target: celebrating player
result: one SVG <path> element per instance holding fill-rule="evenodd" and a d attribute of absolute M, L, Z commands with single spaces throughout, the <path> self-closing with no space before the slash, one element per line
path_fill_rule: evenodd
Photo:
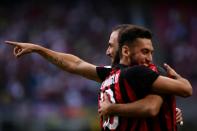
<path fill-rule="evenodd" d="M 28 53 L 36 52 L 41 55 L 54 64 L 69 72 L 84 76 L 85 77 L 89 79 L 95 80 L 99 82 L 103 81 L 102 80 L 98 75 L 97 68 L 96 66 L 86 62 L 75 56 L 70 54 L 66 54 L 53 51 L 37 45 L 26 43 L 13 42 L 7 41 L 6 43 L 15 45 L 14 54 L 18 57 Z M 185 87 L 181 86 L 180 90 L 170 90 L 167 88 L 164 89 L 160 87 L 157 88 L 153 88 L 153 89 L 155 92 L 159 91 L 159 93 L 174 93 L 178 95 L 183 96 L 191 95 L 191 88 L 188 92 L 188 88 L 185 89 Z M 152 61 L 152 59 L 151 59 L 148 64 L 148 60 L 143 63 L 138 63 L 140 64 L 149 65 Z M 116 52 L 117 51 L 118 47 L 118 43 L 116 46 L 117 49 L 113 52 Z M 149 103 L 145 103 L 148 105 L 150 105 L 150 101 Z M 113 62 L 115 62 L 115 59 L 112 59 Z M 112 56 L 111 54 L 111 58 L 115 56 L 116 55 Z M 172 71 L 172 69 L 170 68 L 168 69 Z M 170 79 L 165 78 L 165 79 L 169 80 Z M 118 32 L 116 32 L 117 34 L 118 37 Z M 128 61 L 130 59 L 129 57 Z M 160 77 L 159 75 L 158 79 Z M 160 88 L 162 89 L 160 90 L 159 88 Z M 144 114 L 142 113 L 141 113 L 142 115 Z M 173 80 L 176 81 L 178 80 Z"/>

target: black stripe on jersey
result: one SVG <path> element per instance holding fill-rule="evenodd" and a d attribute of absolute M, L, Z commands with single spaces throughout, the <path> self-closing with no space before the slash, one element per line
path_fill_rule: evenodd
<path fill-rule="evenodd" d="M 112 90 L 114 97 L 115 101 L 117 102 L 115 90 L 115 84 L 111 84 L 110 87 L 111 91 Z"/>
<path fill-rule="evenodd" d="M 109 77 L 110 71 L 111 73 L 111 68 L 101 67 L 96 67 L 97 74 L 102 81 L 104 81 L 105 80 L 108 75 Z"/>
<path fill-rule="evenodd" d="M 141 129 L 142 123 L 141 125 L 142 121 L 141 123 L 142 119 L 140 120 L 141 119 L 136 120 L 138 121 L 136 126 L 135 130 L 138 131 Z"/>
<path fill-rule="evenodd" d="M 121 95 L 124 102 L 126 103 L 130 102 L 130 100 L 127 94 L 126 88 L 125 87 L 123 79 L 121 74 L 120 73 L 119 82 L 119 87 L 122 95 Z"/>
<path fill-rule="evenodd" d="M 124 82 L 124 80 L 120 74 L 119 81 L 119 86 L 121 95 L 124 102 L 126 103 L 130 102 L 130 100 L 127 93 Z M 127 122 L 126 127 L 127 125 L 126 130 L 127 131 L 129 131 L 131 128 L 132 123 L 128 123 L 133 121 L 132 118 L 127 118 Z M 126 119 L 125 117 L 124 119 Z"/>
<path fill-rule="evenodd" d="M 165 118 L 165 116 L 163 116 L 164 112 L 165 109 L 161 108 L 164 106 L 165 103 L 165 101 L 161 107 L 160 112 L 162 113 L 159 113 L 159 123 L 161 123 L 160 127 L 161 131 L 167 131 L 168 129 L 167 128 L 167 124 Z"/>
<path fill-rule="evenodd" d="M 132 119 L 134 118 L 128 118 L 127 122 L 128 120 L 126 131 L 132 130 L 131 129 L 131 128 L 133 120 Z M 136 129 L 138 129 L 137 127 Z M 130 122 L 131 122 L 131 123 L 130 124 Z"/>
<path fill-rule="evenodd" d="M 161 115 L 160 114 L 159 112 L 159 123 L 161 123 L 160 127 L 161 131 L 167 131 L 168 129 L 167 130 L 167 125 L 165 119 L 166 118 L 162 118 L 165 116 Z M 163 110 L 161 110 L 162 112 L 163 115 Z"/>

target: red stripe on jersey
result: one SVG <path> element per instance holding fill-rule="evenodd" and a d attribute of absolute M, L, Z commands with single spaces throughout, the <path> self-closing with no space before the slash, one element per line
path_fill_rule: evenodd
<path fill-rule="evenodd" d="M 173 125 L 174 131 L 178 130 L 177 129 L 176 118 L 176 101 L 175 96 L 172 96 L 171 100 L 172 102 L 172 109 L 173 113 L 172 111 L 174 117 L 172 118 L 174 118 L 173 121 Z"/>
<path fill-rule="evenodd" d="M 142 119 L 141 124 L 139 128 L 139 131 L 148 131 L 147 123 L 144 119 L 143 121 Z M 134 129 L 133 131 L 135 131 Z"/>
<path fill-rule="evenodd" d="M 118 81 L 117 83 L 115 83 L 114 87 L 115 95 L 117 103 L 124 103 L 123 99 L 122 98 L 122 94 L 120 88 L 121 88 Z M 119 79 L 117 80 L 119 81 L 120 74 L 120 70 L 118 70 L 116 74 L 119 76 L 115 78 Z"/>
<path fill-rule="evenodd" d="M 153 64 L 149 64 L 149 66 L 148 67 L 152 70 L 156 72 L 158 72 L 158 71 L 157 67 Z"/>
<path fill-rule="evenodd" d="M 167 112 L 169 113 L 164 115 L 166 116 L 167 129 L 170 130 L 176 131 L 177 130 L 176 121 L 176 104 L 175 97 L 174 96 L 170 96 L 170 97 L 167 102 L 169 102 L 166 104 L 169 104 L 170 108 L 171 109 L 167 109 L 167 107 L 165 112 Z"/>

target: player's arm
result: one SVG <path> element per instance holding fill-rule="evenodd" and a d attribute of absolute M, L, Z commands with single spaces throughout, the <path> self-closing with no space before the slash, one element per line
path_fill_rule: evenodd
<path fill-rule="evenodd" d="M 163 102 L 163 98 L 157 95 L 148 95 L 144 98 L 131 103 L 121 104 L 115 104 L 111 103 L 105 93 L 104 96 L 104 101 L 100 103 L 100 107 L 98 110 L 100 116 L 107 116 L 114 115 L 126 117 L 152 117 L 156 116 L 159 112 L 161 106 Z M 182 125 L 183 123 L 183 118 L 182 111 L 178 108 L 176 108 L 176 123 Z"/>
<path fill-rule="evenodd" d="M 170 78 L 163 76 L 160 75 L 155 72 L 144 66 L 134 66 L 136 67 L 129 68 L 127 69 L 125 74 L 127 77 L 125 78 L 129 79 L 127 81 L 132 85 L 136 85 L 133 87 L 137 87 L 141 89 L 138 90 L 147 91 L 151 90 L 153 91 L 160 94 L 164 93 L 165 94 L 171 94 L 184 97 L 191 96 L 192 94 L 192 87 L 189 81 L 177 74 L 173 69 L 168 66 L 168 69 L 166 70 L 173 70 L 174 72 L 172 74 L 175 79 Z"/>
<path fill-rule="evenodd" d="M 167 77 L 159 76 L 153 84 L 152 86 L 152 90 L 159 93 L 173 94 L 178 96 L 187 97 L 192 95 L 192 88 L 189 82 L 187 82 L 189 81 L 185 79 L 181 77 L 180 77 L 176 79 L 172 79 Z"/>
<path fill-rule="evenodd" d="M 164 64 L 165 69 L 166 67 L 166 72 L 167 76 L 169 76 L 170 77 L 160 76 L 156 79 L 152 85 L 152 90 L 158 93 L 162 93 L 173 94 L 179 96 L 185 97 L 193 95 L 192 94 L 192 87 L 189 81 L 181 76 L 173 69 L 168 65 L 166 64 Z M 146 76 L 149 77 L 151 76 Z M 171 79 L 172 78 L 174 79 Z"/>
<path fill-rule="evenodd" d="M 167 74 L 173 78 L 173 79 L 167 77 L 161 76 L 158 77 L 155 81 L 152 86 L 152 90 L 159 93 L 168 93 L 173 94 L 184 97 L 187 97 L 192 95 L 192 87 L 189 81 L 181 76 L 175 72 L 176 71 L 169 66 L 170 65 L 165 64 L 164 65 L 167 70 Z"/>
<path fill-rule="evenodd" d="M 92 80 L 99 82 L 101 81 L 98 76 L 96 70 L 96 66 L 92 64 L 86 62 L 78 57 L 71 54 L 62 53 L 51 50 L 46 48 L 39 45 L 28 43 L 15 42 L 9 41 L 4 41 L 8 44 L 15 46 L 14 51 L 14 55 L 17 57 L 23 56 L 23 55 L 31 53 L 37 53 L 55 65 L 64 70 L 71 73 L 77 74 Z"/>
<path fill-rule="evenodd" d="M 108 99 L 107 94 L 104 94 L 104 101 L 100 103 L 100 107 L 98 111 L 100 116 L 105 116 L 114 115 L 126 117 L 152 117 L 156 116 L 159 112 L 161 106 L 163 102 L 163 100 L 161 96 L 152 94 L 150 95 L 148 95 L 142 99 L 136 101 L 131 103 L 123 104 L 112 104 Z"/>

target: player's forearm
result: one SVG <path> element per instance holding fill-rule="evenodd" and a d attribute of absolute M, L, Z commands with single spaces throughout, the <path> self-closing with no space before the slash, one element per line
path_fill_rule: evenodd
<path fill-rule="evenodd" d="M 192 95 L 192 87 L 189 81 L 186 79 L 180 76 L 180 77 L 177 78 L 177 79 L 181 84 L 182 88 L 182 92 L 181 93 L 183 97 L 187 97 Z"/>
<path fill-rule="evenodd" d="M 174 79 L 169 78 L 161 76 L 159 76 L 153 84 L 152 87 L 153 87 L 152 90 L 158 93 L 171 94 L 183 97 L 187 97 L 192 95 L 192 87 L 189 81 L 185 79 L 180 76 L 178 78 Z"/>
<path fill-rule="evenodd" d="M 36 49 L 35 47 L 34 52 L 36 52 L 52 63 L 57 66 L 61 68 L 66 71 L 74 73 L 74 70 L 77 65 L 81 62 L 81 58 L 80 60 L 79 58 L 75 56 L 70 54 L 66 54 L 54 51 L 51 50 L 38 45 L 36 45 Z"/>
<path fill-rule="evenodd" d="M 145 117 L 149 116 L 145 113 L 145 109 L 143 108 L 135 108 L 135 109 L 129 106 L 131 105 L 128 104 L 112 104 L 109 108 L 109 115 L 114 115 L 126 117 Z"/>
<path fill-rule="evenodd" d="M 166 68 L 168 76 L 173 79 L 166 80 L 163 84 L 159 84 L 161 85 L 165 85 L 166 87 L 165 89 L 169 90 L 166 92 L 169 92 L 179 96 L 186 97 L 191 96 L 192 94 L 192 87 L 190 83 L 187 79 L 184 78 L 180 75 L 172 68 L 167 64 L 165 62 L 164 67 Z"/>
<path fill-rule="evenodd" d="M 124 104 L 111 104 L 109 108 L 108 109 L 108 115 L 114 115 L 126 117 L 152 117 L 156 116 L 159 112 L 161 105 L 163 101 L 161 97 L 160 96 L 150 95 L 143 99 L 130 103 Z"/>
<path fill-rule="evenodd" d="M 129 105 L 131 104 L 112 104 L 109 109 L 109 113 L 110 115 L 114 115 L 126 117 L 150 117 L 153 115 L 149 113 L 148 109 L 145 109 L 147 108 L 140 106 L 142 107 L 134 107 Z"/>
<path fill-rule="evenodd" d="M 71 54 L 62 53 L 58 52 L 42 47 L 42 46 L 30 43 L 26 43 L 10 41 L 4 41 L 8 44 L 15 46 L 14 51 L 14 55 L 17 57 L 23 56 L 23 55 L 31 53 L 37 53 L 39 54 L 52 63 L 62 69 L 68 72 L 80 75 L 89 79 L 94 80 L 99 82 L 101 81 L 98 76 L 97 74 L 96 67 L 95 65 L 89 63 L 82 60 L 78 57 Z"/>
<path fill-rule="evenodd" d="M 64 70 L 68 72 L 76 74 L 87 78 L 95 81 L 100 82 L 100 80 L 97 74 L 96 70 L 96 66 L 91 64 L 84 61 L 78 57 L 71 54 L 62 53 L 54 51 L 51 50 L 38 45 L 37 46 L 35 50 L 34 48 L 34 52 L 36 52 L 55 65 Z"/>

